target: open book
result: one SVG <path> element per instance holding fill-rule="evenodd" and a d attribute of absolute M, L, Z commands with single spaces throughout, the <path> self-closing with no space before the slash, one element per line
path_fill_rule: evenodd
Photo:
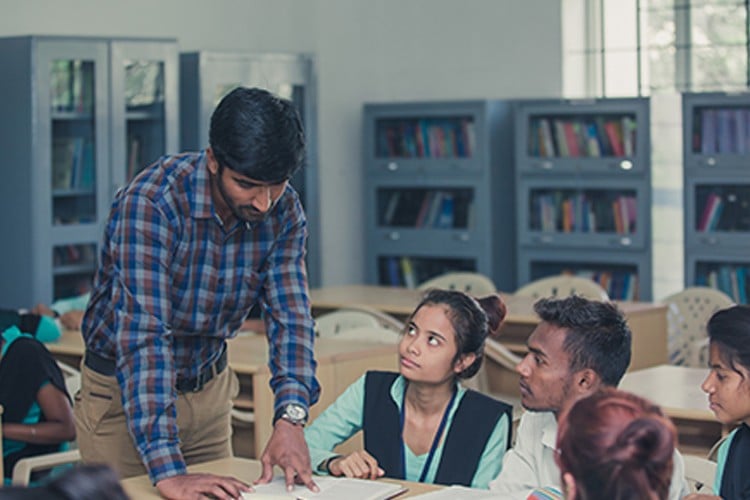
<path fill-rule="evenodd" d="M 296 486 L 293 492 L 287 492 L 284 477 L 277 477 L 267 484 L 254 486 L 255 492 L 243 494 L 243 499 L 248 500 L 314 500 L 386 500 L 394 497 L 407 490 L 402 485 L 383 481 L 327 477 L 315 477 L 314 479 L 320 490 L 319 494 L 309 490 L 304 486 Z"/>

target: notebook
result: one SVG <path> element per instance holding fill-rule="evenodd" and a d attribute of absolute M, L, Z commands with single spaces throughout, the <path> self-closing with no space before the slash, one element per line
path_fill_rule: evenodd
<path fill-rule="evenodd" d="M 320 493 L 315 493 L 303 486 L 295 486 L 294 491 L 287 493 L 284 477 L 277 477 L 267 484 L 254 486 L 255 492 L 243 493 L 243 499 L 248 500 L 350 500 L 354 499 L 361 500 L 386 500 L 394 497 L 406 491 L 406 488 L 399 484 L 375 480 L 367 480 L 344 478 L 322 477 L 315 477 L 314 480 L 320 489 Z"/>

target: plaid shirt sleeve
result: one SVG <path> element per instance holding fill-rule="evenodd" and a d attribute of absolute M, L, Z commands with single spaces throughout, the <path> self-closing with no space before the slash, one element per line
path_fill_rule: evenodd
<path fill-rule="evenodd" d="M 173 239 L 173 225 L 178 223 L 178 218 L 141 195 L 120 197 L 119 207 L 110 223 L 112 252 L 115 269 L 112 300 L 118 312 L 116 320 L 118 379 L 122 392 L 122 401 L 129 429 L 137 449 L 143 459 L 152 482 L 172 476 L 186 473 L 186 466 L 179 448 L 175 403 L 176 395 L 174 388 L 176 375 L 171 346 L 172 342 L 170 329 L 163 318 L 170 318 L 169 289 L 170 285 L 169 264 Z"/>
<path fill-rule="evenodd" d="M 301 207 L 297 200 L 295 204 L 296 217 L 290 219 L 281 235 L 276 239 L 276 246 L 267 261 L 267 277 L 264 294 L 264 308 L 269 346 L 269 367 L 272 375 L 270 384 L 275 396 L 275 410 L 291 402 L 295 402 L 307 408 L 318 400 L 320 388 L 315 376 L 316 363 L 313 356 L 314 326 L 311 314 L 305 263 L 305 245 L 307 238 L 307 224 Z"/>

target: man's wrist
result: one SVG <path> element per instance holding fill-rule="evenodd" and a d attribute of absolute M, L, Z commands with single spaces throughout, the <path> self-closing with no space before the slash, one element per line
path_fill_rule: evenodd
<path fill-rule="evenodd" d="M 278 420 L 281 419 L 285 420 L 293 424 L 303 426 L 307 423 L 308 417 L 308 411 L 306 407 L 298 403 L 288 403 L 278 408 L 275 412 L 273 420 L 274 426 Z"/>

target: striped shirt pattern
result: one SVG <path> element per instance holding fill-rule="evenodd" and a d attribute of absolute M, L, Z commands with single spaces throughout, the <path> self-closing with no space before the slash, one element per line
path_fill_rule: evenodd
<path fill-rule="evenodd" d="M 83 323 L 83 334 L 87 347 L 102 356 L 115 360 L 128 426 L 153 482 L 187 471 L 180 451 L 174 402 L 176 378 L 192 378 L 219 358 L 227 339 L 233 336 L 255 302 L 264 312 L 269 343 L 269 365 L 276 409 L 292 401 L 308 407 L 318 399 L 320 388 L 315 376 L 314 337 L 304 259 L 307 230 L 305 215 L 296 192 L 289 185 L 268 217 L 263 222 L 235 222 L 232 227 L 224 227 L 213 208 L 206 156 L 205 151 L 164 157 L 141 173 L 116 195 L 105 231 L 99 267 L 95 277 L 92 295 Z"/>

